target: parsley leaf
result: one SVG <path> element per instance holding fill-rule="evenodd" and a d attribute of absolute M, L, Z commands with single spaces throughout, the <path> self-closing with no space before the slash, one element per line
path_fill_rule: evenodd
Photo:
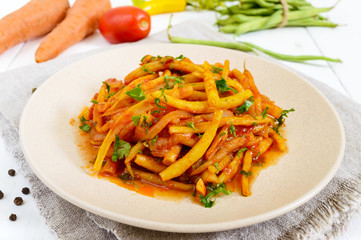
<path fill-rule="evenodd" d="M 83 123 L 89 120 L 86 120 L 84 116 L 82 114 L 82 117 L 80 119 L 81 122 Z"/>
<path fill-rule="evenodd" d="M 250 99 L 245 100 L 245 102 L 240 106 L 236 109 L 237 115 L 241 114 L 248 111 L 251 106 L 253 105 L 254 101 L 253 95 L 252 97 L 248 98 Z"/>
<path fill-rule="evenodd" d="M 274 129 L 277 133 L 279 132 L 279 128 L 283 125 L 284 121 L 284 118 L 287 117 L 288 117 L 288 113 L 296 111 L 294 110 L 296 109 L 292 108 L 288 110 L 283 110 L 282 113 L 278 119 L 275 119 L 275 121 L 277 124 L 278 125 L 274 127 Z"/>
<path fill-rule="evenodd" d="M 214 163 L 214 165 L 219 172 L 220 169 L 219 164 L 218 163 Z"/>
<path fill-rule="evenodd" d="M 185 57 L 183 55 L 179 55 L 181 56 L 176 57 L 176 59 L 183 60 Z"/>
<path fill-rule="evenodd" d="M 161 88 L 161 96 L 158 98 L 156 98 L 154 99 L 156 106 L 157 104 L 158 110 L 154 111 L 151 112 L 154 113 L 160 113 L 160 109 L 163 108 L 161 109 L 166 109 L 166 107 L 161 105 L 160 104 L 161 101 L 160 98 L 163 97 L 166 103 L 167 101 L 167 99 L 164 93 L 164 88 Z"/>
<path fill-rule="evenodd" d="M 131 175 L 128 173 L 124 173 L 119 176 L 117 177 L 124 181 L 125 184 L 128 180 L 133 180 Z"/>
<path fill-rule="evenodd" d="M 224 68 L 220 68 L 218 67 L 212 66 L 211 72 L 212 71 L 214 73 L 218 73 L 224 70 L 222 69 Z"/>
<path fill-rule="evenodd" d="M 78 127 L 85 132 L 89 132 L 89 131 L 91 128 L 91 126 L 87 124 L 85 124 Z"/>
<path fill-rule="evenodd" d="M 91 100 L 92 103 L 96 104 L 100 103 L 99 102 L 95 100 Z"/>
<path fill-rule="evenodd" d="M 204 207 L 209 208 L 213 206 L 215 202 L 215 198 L 213 201 L 210 199 L 216 196 L 221 193 L 228 195 L 232 192 L 226 189 L 226 185 L 223 183 L 217 185 L 216 185 L 217 186 L 212 186 L 212 188 L 213 190 L 206 195 L 208 196 L 202 196 L 204 195 L 200 194 L 200 200 Z M 208 186 L 207 185 L 207 190 L 209 190 Z"/>
<path fill-rule="evenodd" d="M 142 127 L 146 129 L 146 134 L 150 126 L 152 126 L 152 121 L 150 121 L 147 117 L 143 115 L 143 120 L 141 124 L 141 128 Z M 146 121 L 149 120 L 149 122 Z"/>
<path fill-rule="evenodd" d="M 221 80 L 217 80 L 215 81 L 217 89 L 220 93 L 223 93 L 229 91 L 233 91 L 234 93 L 238 93 L 238 91 L 228 86 L 225 79 L 223 78 L 219 79 Z"/>
<path fill-rule="evenodd" d="M 195 126 L 193 122 L 188 122 L 187 125 L 187 127 L 189 127 L 193 129 L 194 130 L 196 130 Z"/>
<path fill-rule="evenodd" d="M 155 74 L 156 73 L 149 70 L 144 66 L 146 65 L 142 65 L 142 70 L 146 72 L 151 74 Z"/>
<path fill-rule="evenodd" d="M 152 146 L 154 146 L 158 138 L 158 135 L 156 135 L 151 141 Z"/>
<path fill-rule="evenodd" d="M 227 132 L 222 132 L 219 136 L 221 137 L 225 135 L 226 133 Z"/>
<path fill-rule="evenodd" d="M 257 126 L 259 124 L 257 122 L 253 122 L 252 124 L 253 126 Z"/>
<path fill-rule="evenodd" d="M 199 139 L 202 137 L 204 133 L 198 133 L 197 135 Z"/>
<path fill-rule="evenodd" d="M 144 55 L 140 61 L 141 62 L 145 61 L 144 60 L 147 56 L 146 54 L 145 57 Z"/>
<path fill-rule="evenodd" d="M 114 94 L 115 96 L 115 92 L 114 92 L 112 93 L 111 93 L 105 96 L 105 98 L 109 98 L 113 96 Z"/>
<path fill-rule="evenodd" d="M 121 159 L 128 156 L 129 154 L 130 148 L 131 150 L 131 146 L 128 142 L 121 140 L 120 140 L 118 135 L 116 135 L 116 140 L 114 146 L 113 154 L 112 156 L 112 160 L 115 162 L 117 162 L 118 159 Z"/>
<path fill-rule="evenodd" d="M 244 148 L 240 149 L 237 153 L 238 157 L 240 157 L 241 153 L 246 151 L 249 149 L 247 148 Z"/>
<path fill-rule="evenodd" d="M 230 129 L 229 130 L 231 134 L 235 137 L 236 135 L 235 128 L 233 124 L 231 122 Z"/>
<path fill-rule="evenodd" d="M 249 172 L 242 170 L 241 169 L 240 174 L 241 174 L 246 177 L 248 177 L 252 175 L 252 172 L 249 171 Z"/>
<path fill-rule="evenodd" d="M 132 118 L 132 120 L 135 125 L 136 126 L 137 126 L 140 120 L 141 116 L 142 115 L 133 115 Z"/>
<path fill-rule="evenodd" d="M 184 83 L 184 80 L 183 82 L 184 77 L 180 76 L 181 77 L 169 76 L 165 75 L 164 77 L 164 81 L 166 81 L 167 85 L 166 83 L 165 89 L 166 89 L 168 88 L 166 88 L 169 81 L 170 80 L 174 80 L 174 87 L 177 83 L 179 85 Z M 170 86 L 168 85 L 169 88 L 168 89 L 170 89 Z"/>
<path fill-rule="evenodd" d="M 126 91 L 126 95 L 127 95 L 138 101 L 141 101 L 145 99 L 146 97 L 143 91 L 139 86 L 141 85 L 139 83 L 136 87 L 131 90 L 127 92 Z"/>
<path fill-rule="evenodd" d="M 267 111 L 269 108 L 270 107 L 266 107 L 262 113 L 262 117 L 264 120 L 267 116 Z"/>
<path fill-rule="evenodd" d="M 111 87 L 107 82 L 103 81 L 103 84 L 107 85 L 106 86 L 107 91 L 109 94 L 110 90 L 110 86 Z"/>

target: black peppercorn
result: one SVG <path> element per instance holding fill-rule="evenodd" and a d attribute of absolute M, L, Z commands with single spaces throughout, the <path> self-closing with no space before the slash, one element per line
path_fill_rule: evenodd
<path fill-rule="evenodd" d="M 1 200 L 4 196 L 4 193 L 0 190 L 0 198 Z"/>
<path fill-rule="evenodd" d="M 19 206 L 23 204 L 23 199 L 20 197 L 16 197 L 14 200 L 15 205 Z"/>
<path fill-rule="evenodd" d="M 22 193 L 26 195 L 30 193 L 30 189 L 26 187 L 25 186 L 22 190 Z"/>
<path fill-rule="evenodd" d="M 14 169 L 10 169 L 9 171 L 8 169 L 8 174 L 11 176 L 15 176 L 16 172 Z"/>
<path fill-rule="evenodd" d="M 12 214 L 9 216 L 9 220 L 14 221 L 16 221 L 17 217 L 16 214 Z"/>

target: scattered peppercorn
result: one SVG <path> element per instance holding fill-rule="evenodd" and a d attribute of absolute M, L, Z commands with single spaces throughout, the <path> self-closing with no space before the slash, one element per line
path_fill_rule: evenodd
<path fill-rule="evenodd" d="M 0 198 L 1 200 L 4 196 L 4 193 L 0 190 Z"/>
<path fill-rule="evenodd" d="M 16 214 L 12 214 L 9 216 L 9 220 L 14 221 L 16 221 L 17 217 Z"/>
<path fill-rule="evenodd" d="M 20 197 L 16 197 L 14 200 L 15 205 L 19 206 L 23 204 L 23 199 Z"/>
<path fill-rule="evenodd" d="M 28 187 L 24 187 L 22 190 L 22 193 L 26 195 L 28 195 L 30 193 L 30 189 Z"/>
<path fill-rule="evenodd" d="M 9 171 L 8 169 L 8 174 L 11 176 L 15 176 L 16 172 L 14 169 L 10 169 Z"/>

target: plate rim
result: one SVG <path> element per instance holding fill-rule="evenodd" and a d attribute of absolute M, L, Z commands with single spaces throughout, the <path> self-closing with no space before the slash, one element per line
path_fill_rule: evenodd
<path fill-rule="evenodd" d="M 37 177 L 52 191 L 60 197 L 82 209 L 93 213 L 99 216 L 122 223 L 151 230 L 155 230 L 167 232 L 190 233 L 215 232 L 240 228 L 267 221 L 285 214 L 304 204 L 324 189 L 334 176 L 339 168 L 342 162 L 345 150 L 345 131 L 341 120 L 333 105 L 320 90 L 295 71 L 280 64 L 261 57 L 242 52 L 227 49 L 226 51 L 233 51 L 250 56 L 271 65 L 279 67 L 300 79 L 318 93 L 326 102 L 334 114 L 339 127 L 341 138 L 341 146 L 336 160 L 331 169 L 323 179 L 317 184 L 306 194 L 287 204 L 268 212 L 251 217 L 217 223 L 193 224 L 183 224 L 156 222 L 129 216 L 116 214 L 104 209 L 99 209 L 86 201 L 75 198 L 70 194 L 64 191 L 51 182 L 47 181 L 29 159 L 31 159 L 26 150 L 26 144 L 23 139 L 25 119 L 24 114 L 31 104 L 33 97 L 28 100 L 22 112 L 19 127 L 19 134 L 21 147 L 26 160 Z M 136 44 L 124 46 L 117 48 L 108 49 L 88 56 L 74 62 L 60 69 L 45 80 L 37 89 L 40 89 L 47 84 L 55 77 L 62 72 L 88 61 L 89 59 L 108 54 L 114 51 L 120 51 L 124 48 L 135 48 L 143 46 L 153 46 L 153 47 L 169 45 L 174 47 L 174 44 L 168 43 L 149 43 L 145 44 Z M 177 44 L 177 46 L 191 46 L 195 47 L 225 49 L 223 48 L 208 46 L 201 46 L 193 44 Z"/>

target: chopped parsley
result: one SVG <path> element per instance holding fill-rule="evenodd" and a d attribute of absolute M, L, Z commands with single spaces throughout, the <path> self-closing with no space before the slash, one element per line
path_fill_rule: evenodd
<path fill-rule="evenodd" d="M 219 172 L 220 169 L 219 164 L 218 163 L 214 163 L 214 165 Z"/>
<path fill-rule="evenodd" d="M 237 115 L 241 114 L 248 111 L 251 106 L 253 105 L 254 101 L 253 95 L 252 97 L 248 98 L 250 99 L 245 100 L 245 102 L 240 106 L 236 109 Z"/>
<path fill-rule="evenodd" d="M 277 119 L 275 119 L 275 121 L 277 124 L 274 128 L 274 129 L 278 134 L 279 132 L 279 128 L 283 125 L 284 121 L 284 118 L 287 117 L 288 117 L 288 113 L 296 111 L 294 110 L 296 109 L 292 108 L 288 110 L 283 110 L 279 118 Z"/>
<path fill-rule="evenodd" d="M 105 98 L 109 98 L 115 95 L 115 92 L 114 92 L 112 93 L 111 93 L 105 96 Z"/>
<path fill-rule="evenodd" d="M 155 145 L 158 138 L 158 135 L 156 135 L 151 141 L 153 147 Z"/>
<path fill-rule="evenodd" d="M 147 117 L 143 115 L 143 120 L 141 124 L 141 128 L 142 127 L 146 129 L 146 134 L 147 132 L 150 126 L 151 128 L 152 124 L 152 120 L 151 122 Z M 146 121 L 149 120 L 149 122 Z"/>
<path fill-rule="evenodd" d="M 264 165 L 260 162 L 255 162 L 257 163 L 252 163 L 252 166 L 262 167 Z"/>
<path fill-rule="evenodd" d="M 118 135 L 116 135 L 116 140 L 114 146 L 113 154 L 112 157 L 112 161 L 117 162 L 118 159 L 121 159 L 128 156 L 131 148 L 131 146 L 128 142 L 121 140 L 120 140 Z"/>
<path fill-rule="evenodd" d="M 85 124 L 78 127 L 85 132 L 89 132 L 89 131 L 91 128 L 91 126 L 87 124 Z"/>
<path fill-rule="evenodd" d="M 145 61 L 144 60 L 147 56 L 146 54 L 145 57 L 144 55 L 140 61 L 141 62 Z"/>
<path fill-rule="evenodd" d="M 230 129 L 229 130 L 231 134 L 235 137 L 236 135 L 235 128 L 233 124 L 231 122 Z"/>
<path fill-rule="evenodd" d="M 208 196 L 202 196 L 204 195 L 200 194 L 200 200 L 203 205 L 207 208 L 211 208 L 214 204 L 215 202 L 215 198 L 218 194 L 222 193 L 228 195 L 232 192 L 226 189 L 226 185 L 223 183 L 220 184 L 216 185 L 212 184 L 211 186 L 207 186 L 207 190 L 210 191 L 207 195 Z M 214 198 L 214 200 L 213 201 L 210 199 Z"/>
<path fill-rule="evenodd" d="M 204 133 L 198 133 L 197 135 L 199 139 L 202 137 Z"/>
<path fill-rule="evenodd" d="M 249 171 L 249 172 L 242 170 L 241 169 L 240 174 L 241 174 L 246 177 L 248 177 L 252 175 L 252 172 Z"/>
<path fill-rule="evenodd" d="M 164 81 L 166 82 L 166 86 L 165 84 L 164 89 L 171 89 L 172 88 L 169 84 L 169 80 L 167 79 L 167 75 L 164 76 Z"/>
<path fill-rule="evenodd" d="M 92 103 L 96 104 L 100 103 L 99 102 L 95 100 L 91 100 Z"/>
<path fill-rule="evenodd" d="M 219 136 L 221 137 L 225 135 L 226 133 L 227 132 L 222 132 Z"/>
<path fill-rule="evenodd" d="M 225 79 L 223 78 L 219 79 L 221 80 L 217 80 L 215 81 L 217 89 L 220 93 L 224 93 L 228 91 L 233 91 L 234 93 L 238 93 L 238 91 L 228 86 Z"/>
<path fill-rule="evenodd" d="M 237 152 L 237 156 L 240 157 L 241 153 L 246 151 L 249 149 L 247 148 L 243 148 L 241 149 Z"/>
<path fill-rule="evenodd" d="M 167 101 L 167 99 L 164 93 L 164 88 L 161 88 L 161 96 L 159 98 L 155 98 L 154 100 L 156 105 L 158 108 L 158 110 L 154 111 L 151 112 L 154 113 L 160 113 L 160 109 L 163 108 L 161 109 L 166 109 L 166 107 L 161 105 L 160 106 L 161 100 L 160 101 L 161 97 L 163 97 L 166 103 Z"/>
<path fill-rule="evenodd" d="M 128 173 L 124 173 L 119 176 L 117 177 L 124 181 L 125 184 L 128 180 L 133 180 L 131 175 Z"/>
<path fill-rule="evenodd" d="M 127 95 L 138 101 L 141 101 L 145 99 L 146 97 L 143 91 L 140 87 L 140 85 L 139 83 L 136 87 L 131 90 L 127 92 L 126 91 L 126 95 Z"/>
<path fill-rule="evenodd" d="M 138 154 L 142 154 L 143 153 L 142 150 L 138 150 Z"/>
<path fill-rule="evenodd" d="M 81 122 L 83 123 L 89 120 L 86 120 L 84 116 L 82 114 L 82 117 L 80 119 Z"/>
<path fill-rule="evenodd" d="M 107 82 L 103 81 L 103 82 L 106 86 L 106 89 L 109 94 L 110 91 L 110 87 L 111 87 Z"/>
<path fill-rule="evenodd" d="M 267 116 L 267 112 L 269 108 L 270 107 L 266 107 L 262 113 L 262 117 L 264 120 Z"/>
<path fill-rule="evenodd" d="M 193 122 L 188 122 L 187 125 L 187 127 L 189 127 L 193 129 L 194 130 L 196 130 L 195 126 Z"/>
<path fill-rule="evenodd" d="M 220 68 L 218 67 L 212 66 L 211 72 L 212 71 L 214 73 L 218 73 L 224 70 L 222 69 L 224 68 Z"/>
<path fill-rule="evenodd" d="M 176 57 L 176 59 L 183 60 L 185 57 L 183 55 L 179 55 L 181 56 Z"/>
<path fill-rule="evenodd" d="M 170 76 L 165 75 L 164 77 L 164 81 L 167 83 L 165 87 L 167 90 L 166 86 L 167 88 L 167 84 L 168 86 L 169 88 L 167 89 L 170 89 L 170 87 L 168 84 L 169 82 L 169 80 L 174 80 L 174 87 L 177 83 L 179 85 L 184 83 L 183 79 L 185 78 L 181 76 L 180 77 Z"/>
<path fill-rule="evenodd" d="M 142 65 L 142 70 L 146 72 L 151 74 L 155 74 L 155 72 L 149 70 L 144 66 L 146 65 Z"/>
<path fill-rule="evenodd" d="M 135 126 L 137 126 L 140 120 L 141 116 L 142 115 L 133 115 L 132 118 L 132 120 Z"/>
<path fill-rule="evenodd" d="M 253 122 L 252 124 L 253 126 L 257 126 L 259 124 L 257 122 Z"/>

